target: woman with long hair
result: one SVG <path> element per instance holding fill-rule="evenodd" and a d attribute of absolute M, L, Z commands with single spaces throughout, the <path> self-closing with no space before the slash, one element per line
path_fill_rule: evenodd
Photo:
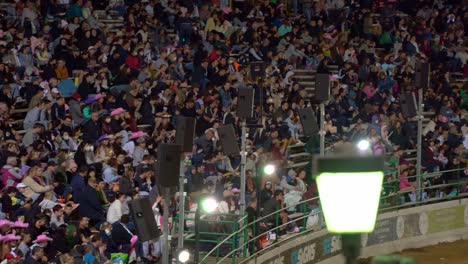
<path fill-rule="evenodd" d="M 46 185 L 46 184 L 41 175 L 43 170 L 40 166 L 34 166 L 28 170 L 22 182 L 26 187 L 23 194 L 26 198 L 30 198 L 36 200 L 40 195 L 49 191 L 53 191 L 58 184 L 56 182 L 52 185 Z"/>

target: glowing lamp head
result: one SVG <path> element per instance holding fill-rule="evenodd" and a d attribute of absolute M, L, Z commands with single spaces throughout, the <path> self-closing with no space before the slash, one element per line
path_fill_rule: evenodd
<path fill-rule="evenodd" d="M 186 263 L 190 258 L 190 254 L 188 250 L 184 249 L 180 251 L 179 250 L 177 258 L 180 263 Z"/>
<path fill-rule="evenodd" d="M 370 149 L 370 142 L 367 140 L 360 140 L 357 145 L 358 149 L 361 151 L 366 151 Z"/>
<path fill-rule="evenodd" d="M 272 164 L 267 164 L 264 168 L 263 170 L 264 174 L 269 175 L 271 175 L 275 173 L 276 169 L 276 167 Z"/>
<path fill-rule="evenodd" d="M 338 156 L 319 157 L 315 159 L 316 181 L 326 224 L 328 231 L 332 233 L 369 233 L 374 230 L 378 210 L 383 179 L 383 160 L 381 157 L 345 156 Z"/>
<path fill-rule="evenodd" d="M 208 213 L 212 213 L 213 212 L 217 209 L 218 205 L 218 203 L 216 199 L 212 197 L 208 197 L 201 200 L 201 208 L 204 212 Z"/>

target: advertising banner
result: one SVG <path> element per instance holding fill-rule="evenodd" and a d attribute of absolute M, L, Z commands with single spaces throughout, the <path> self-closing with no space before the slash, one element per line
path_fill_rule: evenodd
<path fill-rule="evenodd" d="M 436 209 L 432 209 L 430 204 L 423 207 L 426 209 L 416 213 L 411 213 L 412 209 L 403 210 L 401 215 L 394 216 L 394 215 L 378 220 L 375 229 L 372 233 L 362 235 L 362 246 L 366 247 L 388 243 L 394 241 L 455 230 L 468 227 L 468 206 L 462 205 L 453 206 L 453 202 L 450 207 Z M 252 263 L 283 264 L 297 264 L 316 263 L 334 256 L 341 253 L 341 236 L 338 235 L 328 234 L 316 237 L 309 233 L 299 238 L 302 241 L 296 246 L 281 245 L 272 249 L 267 253 L 261 256 L 257 257 L 257 261 Z"/>

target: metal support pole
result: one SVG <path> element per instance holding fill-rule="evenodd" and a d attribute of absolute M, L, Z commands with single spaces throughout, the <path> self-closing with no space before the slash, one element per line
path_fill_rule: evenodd
<path fill-rule="evenodd" d="M 348 264 L 356 264 L 357 262 L 357 258 L 358 258 L 360 254 L 361 242 L 361 234 L 357 233 L 353 234 L 342 234 L 342 242 L 343 254 L 345 258 L 345 263 Z"/>
<path fill-rule="evenodd" d="M 320 142 L 320 154 L 322 157 L 325 153 L 325 134 L 326 134 L 324 130 L 325 114 L 325 105 L 324 103 L 320 103 Z"/>
<path fill-rule="evenodd" d="M 194 263 L 199 263 L 199 259 L 200 243 L 200 232 L 199 228 L 200 222 L 200 216 L 201 204 L 198 200 L 197 207 L 195 214 L 195 250 Z"/>
<path fill-rule="evenodd" d="M 240 213 L 241 217 L 246 211 L 245 197 L 246 187 L 246 172 L 245 168 L 246 162 L 246 123 L 245 119 L 243 120 L 242 121 L 242 126 L 241 147 L 241 165 L 240 163 L 241 168 L 240 191 Z M 241 234 L 240 239 L 240 245 L 243 245 L 244 241 L 243 242 L 244 238 Z M 240 221 L 239 226 L 241 231 L 244 225 L 243 221 Z"/>
<path fill-rule="evenodd" d="M 416 166 L 417 186 L 417 200 L 420 201 L 422 200 L 422 181 L 421 177 L 422 177 L 421 173 L 422 163 L 422 137 L 423 123 L 422 125 L 423 117 L 423 90 L 421 87 L 418 91 L 418 106 L 417 127 L 418 125 L 417 132 L 417 162 Z"/>
<path fill-rule="evenodd" d="M 179 220 L 178 227 L 179 225 L 178 232 L 178 248 L 179 250 L 183 249 L 184 244 L 184 228 L 185 208 L 185 192 L 184 188 L 185 180 L 185 171 L 184 173 L 185 164 L 184 160 L 185 158 L 183 154 L 182 156 L 180 165 L 179 184 Z"/>
<path fill-rule="evenodd" d="M 170 203 L 169 194 L 169 189 L 168 187 L 164 187 L 163 194 L 164 199 L 163 210 L 164 216 L 163 214 L 164 220 L 164 231 L 163 229 L 164 235 L 164 243 L 163 248 L 162 263 L 165 264 L 169 264 L 169 252 L 170 246 L 169 225 L 169 201 Z"/>

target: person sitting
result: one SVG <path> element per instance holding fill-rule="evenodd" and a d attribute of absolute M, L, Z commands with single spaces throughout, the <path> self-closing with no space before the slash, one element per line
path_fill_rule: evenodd
<path fill-rule="evenodd" d="M 95 224 L 99 224 L 105 221 L 104 212 L 103 208 L 100 203 L 98 195 L 96 191 L 97 183 L 95 178 L 88 178 L 88 184 L 83 191 L 79 198 L 79 202 L 80 204 L 79 209 L 80 215 L 88 217 Z"/>
<path fill-rule="evenodd" d="M 40 166 L 36 166 L 34 167 L 29 169 L 25 177 L 22 182 L 26 187 L 23 193 L 22 193 L 26 198 L 30 198 L 34 200 L 38 199 L 40 195 L 49 191 L 53 191 L 57 183 L 55 183 L 52 185 L 46 185 L 41 176 L 42 172 L 42 168 L 38 167 Z"/>

